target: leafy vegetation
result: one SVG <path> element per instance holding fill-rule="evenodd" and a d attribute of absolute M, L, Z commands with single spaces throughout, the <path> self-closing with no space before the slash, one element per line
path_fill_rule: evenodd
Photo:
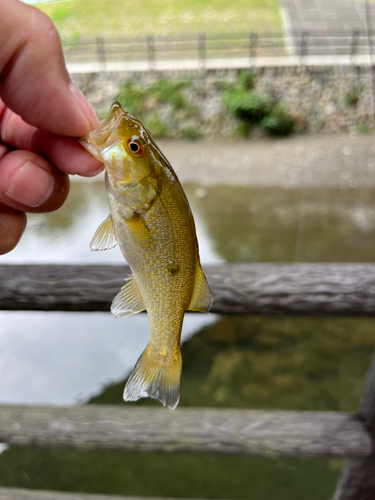
<path fill-rule="evenodd" d="M 141 88 L 136 86 L 132 81 L 126 81 L 123 86 L 119 94 L 117 95 L 116 100 L 120 102 L 124 110 L 132 114 L 140 119 L 143 119 L 145 103 L 146 96 L 144 92 Z"/>
<path fill-rule="evenodd" d="M 260 122 L 263 118 L 269 114 L 272 108 L 270 100 L 266 95 L 253 91 L 249 91 L 241 88 L 224 91 L 223 96 L 223 104 L 231 114 L 240 120 L 255 124 Z"/>
<path fill-rule="evenodd" d="M 140 119 L 156 138 L 182 138 L 193 140 L 205 135 L 205 116 L 200 104 L 205 91 L 190 80 L 176 80 L 158 79 L 145 86 L 133 81 L 126 81 L 116 98 L 122 105 L 124 109 Z M 237 84 L 220 81 L 214 90 L 221 89 L 222 95 L 222 108 L 216 111 L 218 119 L 224 121 L 229 118 L 227 112 L 238 120 L 237 135 L 244 138 L 248 136 L 250 128 L 256 125 L 269 135 L 287 135 L 293 131 L 294 122 L 281 103 L 274 103 L 269 96 L 254 89 L 255 81 L 255 75 L 249 71 L 243 71 L 239 73 Z M 212 129 L 211 123 L 207 128 Z"/>
<path fill-rule="evenodd" d="M 267 95 L 255 90 L 255 76 L 252 72 L 246 71 L 241 71 L 238 77 L 237 84 L 225 89 L 222 98 L 224 107 L 235 117 L 240 120 L 240 124 L 237 130 L 240 137 L 246 137 L 252 125 L 259 125 L 261 129 L 269 135 L 280 136 L 288 135 L 293 131 L 294 123 L 293 118 L 286 112 L 282 103 L 275 102 Z"/>
<path fill-rule="evenodd" d="M 351 106 L 356 107 L 363 89 L 362 87 L 356 87 L 346 94 L 345 98 L 345 102 L 347 106 Z"/>
<path fill-rule="evenodd" d="M 126 81 L 116 98 L 121 104 L 123 109 L 140 119 L 156 138 L 173 137 L 182 137 L 190 139 L 196 139 L 199 135 L 193 128 L 182 125 L 196 110 L 187 102 L 183 94 L 183 89 L 190 87 L 193 84 L 188 80 L 182 80 L 176 81 L 163 79 L 159 79 L 149 86 L 144 88 L 131 81 Z M 158 110 L 162 104 L 168 104 L 171 108 L 167 114 L 168 118 L 163 118 Z"/>
<path fill-rule="evenodd" d="M 151 131 L 152 135 L 157 138 L 164 138 L 168 136 L 168 128 L 166 124 L 157 113 L 153 113 L 149 115 L 148 115 L 146 119 L 144 120 L 144 124 L 147 129 Z"/>
<path fill-rule="evenodd" d="M 172 80 L 160 79 L 153 84 L 148 91 L 158 102 L 171 104 L 174 109 L 177 110 L 186 107 L 186 102 L 181 92 L 181 89 L 189 85 L 190 81 L 176 81 Z"/>
<path fill-rule="evenodd" d="M 292 133 L 294 127 L 294 123 L 292 117 L 286 112 L 282 103 L 277 103 L 272 109 L 270 113 L 261 120 L 260 125 L 263 130 L 270 135 L 279 136 L 284 136 L 288 135 Z"/>

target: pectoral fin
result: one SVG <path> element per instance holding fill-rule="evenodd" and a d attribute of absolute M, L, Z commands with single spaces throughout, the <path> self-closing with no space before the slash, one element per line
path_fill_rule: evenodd
<path fill-rule="evenodd" d="M 210 310 L 213 300 L 210 289 L 204 274 L 199 264 L 197 267 L 195 284 L 191 302 L 188 310 L 195 311 L 203 312 L 207 313 Z"/>
<path fill-rule="evenodd" d="M 120 292 L 116 295 L 112 303 L 111 307 L 111 311 L 113 315 L 117 318 L 125 317 L 142 312 L 145 308 L 143 301 L 137 286 L 134 281 L 132 276 L 129 276 L 126 281 L 126 284 L 122 287 Z"/>
<path fill-rule="evenodd" d="M 116 247 L 117 243 L 115 236 L 115 231 L 113 221 L 110 214 L 97 229 L 93 238 L 90 243 L 90 249 L 93 251 L 101 251 L 110 249 Z"/>

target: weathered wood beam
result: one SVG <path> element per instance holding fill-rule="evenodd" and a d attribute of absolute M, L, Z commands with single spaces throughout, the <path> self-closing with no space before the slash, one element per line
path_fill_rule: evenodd
<path fill-rule="evenodd" d="M 204 268 L 214 296 L 213 312 L 223 314 L 333 315 L 352 315 L 375 316 L 375 264 L 224 264 L 219 266 Z M 123 284 L 124 277 L 130 272 L 127 266 L 20 265 L 1 265 L 0 270 L 0 310 L 84 311 L 108 311 L 112 300 Z"/>
<path fill-rule="evenodd" d="M 365 459 L 349 459 L 345 461 L 333 500 L 375 500 L 375 449 L 372 457 Z M 367 374 L 365 388 L 360 404 L 359 411 L 359 417 L 362 422 L 364 427 L 372 437 L 375 444 L 375 353 L 372 360 Z"/>
<path fill-rule="evenodd" d="M 148 452 L 228 454 L 274 457 L 282 456 L 293 457 L 351 457 L 360 458 L 373 456 L 372 440 L 359 421 L 352 414 L 331 412 L 310 412 L 180 408 L 173 412 L 163 408 L 122 407 L 97 405 L 78 407 L 44 407 L 0 406 L 0 441 L 10 446 L 56 447 L 76 449 L 134 450 Z"/>
<path fill-rule="evenodd" d="M 54 491 L 35 490 L 31 489 L 7 488 L 0 488 L 0 500 L 161 500 L 161 499 L 146 497 L 131 497 L 107 495 L 76 493 L 70 493 Z M 165 500 L 173 500 L 171 499 L 162 499 Z"/>

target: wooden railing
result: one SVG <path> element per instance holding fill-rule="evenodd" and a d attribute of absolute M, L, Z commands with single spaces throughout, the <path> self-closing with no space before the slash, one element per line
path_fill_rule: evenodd
<path fill-rule="evenodd" d="M 247 455 L 271 457 L 339 457 L 347 459 L 333 500 L 375 499 L 375 357 L 368 373 L 365 391 L 357 414 L 334 412 L 313 412 L 178 408 L 175 412 L 157 408 L 103 406 L 51 407 L 0 406 L 0 442 L 13 446 L 53 447 L 79 449 L 155 451 L 169 453 L 205 453 Z M 233 264 L 204 269 L 214 296 L 214 312 L 228 314 L 365 315 L 375 317 L 375 265 L 349 264 Z M 0 266 L 0 310 L 47 310 L 80 311 L 109 310 L 109 304 L 123 282 L 127 270 L 126 266 L 15 266 Z M 53 500 L 70 500 L 71 495 L 52 492 L 31 492 L 24 490 L 0 489 L 0 500 L 30 499 Z M 91 495 L 75 495 L 74 499 L 91 500 Z M 112 498 L 98 496 L 98 500 Z"/>

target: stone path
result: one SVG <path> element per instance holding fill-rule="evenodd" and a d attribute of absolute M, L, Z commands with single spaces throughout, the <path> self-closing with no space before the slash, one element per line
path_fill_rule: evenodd
<path fill-rule="evenodd" d="M 155 71 L 156 72 L 183 72 L 187 71 L 200 72 L 204 69 L 208 71 L 248 69 L 252 67 L 279 67 L 300 65 L 302 63 L 307 66 L 318 66 L 349 65 L 353 64 L 362 65 L 370 65 L 370 58 L 368 54 L 360 54 L 353 57 L 349 55 L 307 55 L 302 58 L 297 54 L 292 54 L 285 57 L 262 57 L 256 58 L 251 61 L 247 58 L 209 59 L 205 61 L 204 68 L 199 60 L 180 60 L 158 61 L 150 68 L 148 61 L 122 62 L 109 62 L 104 65 L 98 62 L 78 63 L 67 63 L 67 68 L 70 74 L 95 73 L 107 72 L 132 73 Z"/>
<path fill-rule="evenodd" d="M 367 40 L 365 34 L 367 32 L 365 2 L 357 0 L 279 0 L 286 38 L 292 37 L 292 34 L 304 31 L 310 32 L 310 40 L 313 31 L 321 37 L 313 37 L 315 48 L 309 48 L 309 54 L 342 54 L 345 46 L 351 43 L 354 30 L 362 32 L 363 36 L 360 40 L 362 44 L 361 54 L 366 51 Z M 375 2 L 368 2 L 372 27 L 375 31 Z M 290 53 L 297 53 L 300 48 L 300 40 L 292 40 L 290 44 Z"/>

